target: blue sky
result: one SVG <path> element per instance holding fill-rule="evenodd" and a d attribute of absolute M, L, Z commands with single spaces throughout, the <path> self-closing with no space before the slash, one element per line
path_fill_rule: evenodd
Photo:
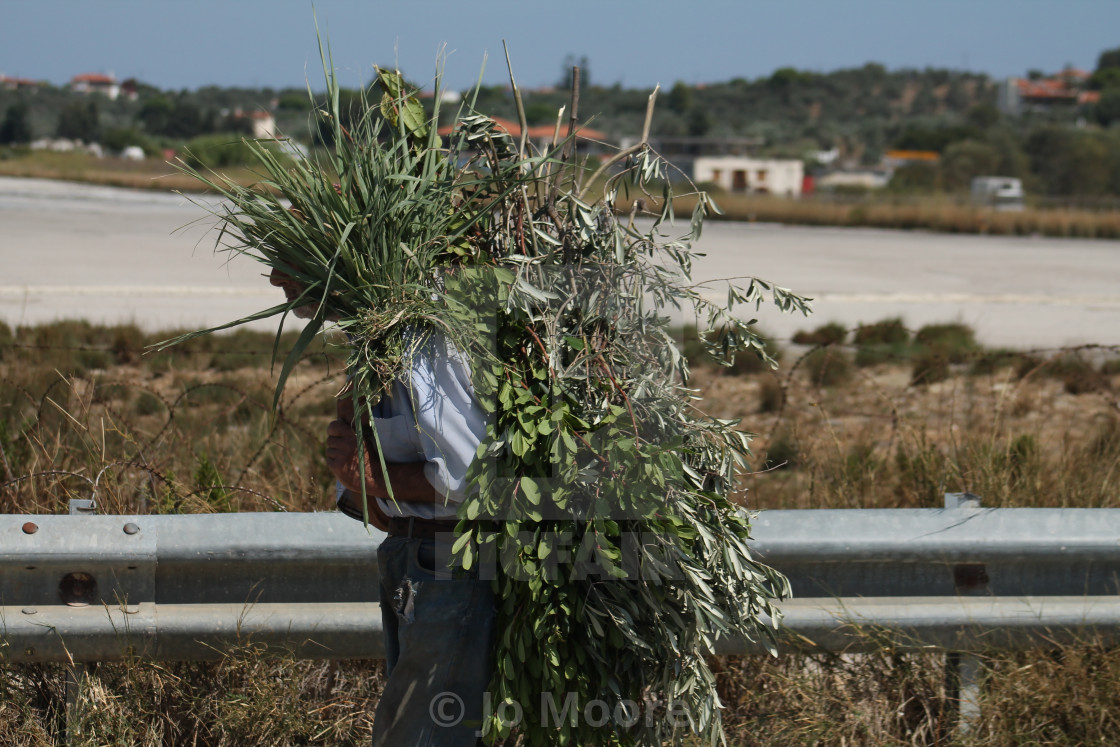
<path fill-rule="evenodd" d="M 999 77 L 1025 73 L 1028 69 L 1057 70 L 1067 64 L 1092 69 L 1101 50 L 1120 46 L 1120 2 L 1113 0 L 606 0 L 320 0 L 313 3 L 320 27 L 328 36 L 345 86 L 369 79 L 372 64 L 397 65 L 413 80 L 430 80 L 442 45 L 450 52 L 445 81 L 450 88 L 465 89 L 477 79 L 485 53 L 489 54 L 484 81 L 501 84 L 506 78 L 501 42 L 508 42 L 520 86 L 550 85 L 559 79 L 565 56 L 586 57 L 593 82 L 639 87 L 760 77 L 783 65 L 824 72 L 874 61 L 891 68 L 932 66 L 974 70 Z M 120 78 L 135 77 L 164 89 L 193 88 L 210 84 L 229 86 L 322 86 L 311 0 L 4 0 L 0 11 L 0 73 L 61 83 L 81 72 L 112 72 Z"/>

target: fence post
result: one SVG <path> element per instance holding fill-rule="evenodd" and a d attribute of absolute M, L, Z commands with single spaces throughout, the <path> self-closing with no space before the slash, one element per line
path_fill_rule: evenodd
<path fill-rule="evenodd" d="M 66 667 L 65 690 L 65 727 L 64 744 L 74 744 L 80 722 L 81 712 L 80 698 L 88 677 L 88 666 L 81 663 L 71 663 Z M 96 502 L 92 499 L 70 499 L 69 504 L 69 515 L 92 515 L 96 513 Z"/>
<path fill-rule="evenodd" d="M 979 657 L 971 653 L 951 652 L 946 655 L 946 695 L 949 702 L 955 706 L 956 724 L 955 731 L 958 736 L 969 735 L 980 717 L 980 691 L 981 665 Z M 955 591 L 961 596 L 981 596 L 989 594 L 989 579 L 985 564 L 959 564 L 953 567 Z M 981 508 L 981 497 L 968 493 L 945 493 L 945 509 Z"/>

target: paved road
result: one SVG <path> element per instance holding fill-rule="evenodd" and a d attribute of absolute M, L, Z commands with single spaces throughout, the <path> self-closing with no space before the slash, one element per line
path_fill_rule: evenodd
<path fill-rule="evenodd" d="M 261 277 L 261 268 L 241 257 L 215 254 L 213 235 L 206 232 L 213 222 L 204 209 L 175 194 L 87 186 L 40 180 L 0 178 L 0 318 L 9 324 L 42 322 L 60 318 L 84 318 L 96 323 L 135 322 L 147 329 L 181 328 L 215 324 L 253 312 L 276 299 L 275 291 Z"/>
<path fill-rule="evenodd" d="M 697 278 L 731 277 L 751 273 L 815 298 L 813 320 L 775 319 L 773 313 L 762 317 L 759 325 L 781 336 L 824 322 L 837 321 L 850 326 L 900 315 L 913 328 L 929 323 L 961 321 L 971 325 L 985 344 L 1020 348 L 1051 347 L 1085 343 L 1120 344 L 1120 242 L 1032 237 L 997 237 L 865 229 L 816 228 L 734 223 L 708 225 L 699 246 L 710 254 L 695 268 Z"/>
<path fill-rule="evenodd" d="M 809 320 L 785 317 L 764 307 L 760 326 L 779 337 L 832 320 L 851 325 L 899 315 L 910 325 L 959 320 L 972 325 L 986 344 L 1017 347 L 1052 347 L 1080 343 L 1120 344 L 1120 242 L 965 236 L 912 232 L 793 227 L 764 224 L 710 223 L 698 247 L 708 255 L 697 262 L 694 276 L 719 288 L 718 279 L 753 274 L 815 298 L 816 315 Z M 212 326 L 272 305 L 279 297 L 262 277 L 262 267 L 244 258 L 215 253 L 211 219 L 204 209 L 180 196 L 32 180 L 0 178 L 0 318 L 11 325 L 74 317 L 109 323 L 131 321 L 150 329 Z"/>

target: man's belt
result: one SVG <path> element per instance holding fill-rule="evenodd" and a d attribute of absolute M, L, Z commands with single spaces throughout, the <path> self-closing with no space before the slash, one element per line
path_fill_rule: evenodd
<path fill-rule="evenodd" d="M 434 539 L 438 535 L 445 535 L 443 539 L 449 539 L 458 524 L 458 519 L 429 519 L 417 517 L 389 517 L 387 534 L 391 537 L 404 537 L 422 539 Z"/>

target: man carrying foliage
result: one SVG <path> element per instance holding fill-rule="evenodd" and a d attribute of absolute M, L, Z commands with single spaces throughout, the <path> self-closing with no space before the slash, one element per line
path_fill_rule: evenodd
<path fill-rule="evenodd" d="M 473 745 L 482 720 L 483 696 L 491 675 L 491 639 L 495 611 L 490 579 L 479 579 L 478 569 L 447 568 L 458 508 L 468 491 L 466 472 L 486 432 L 486 415 L 476 400 L 466 360 L 442 338 L 433 338 L 410 353 L 402 375 L 373 408 L 373 418 L 357 424 L 352 399 L 344 395 L 338 399 L 338 413 L 327 429 L 326 462 L 339 483 L 338 506 L 345 513 L 361 521 L 364 493 L 370 523 L 389 535 L 378 548 L 378 570 L 388 678 L 376 709 L 373 745 Z M 298 301 L 304 289 L 286 274 L 274 268 L 270 282 L 284 290 L 290 302 Z M 296 317 L 314 318 L 315 307 L 301 306 L 292 310 Z M 373 428 L 377 438 L 366 437 L 361 458 L 357 435 Z"/>
<path fill-rule="evenodd" d="M 704 192 L 693 192 L 688 232 L 679 239 L 665 237 L 675 212 L 665 164 L 643 139 L 587 175 L 576 159 L 578 76 L 574 80 L 568 135 L 540 154 L 527 147 L 524 115 L 520 142 L 465 101 L 446 144 L 438 134 L 439 108 L 427 113 L 398 73 L 377 69 L 381 100 L 348 129 L 340 121 L 338 84 L 324 54 L 329 101 L 317 114 L 332 131 L 329 158 L 282 161 L 265 144 L 255 144 L 269 189 L 255 189 L 192 172 L 226 200 L 218 213 L 233 247 L 272 267 L 288 301 L 237 323 L 296 310 L 310 320 L 282 367 L 276 398 L 303 351 L 328 320 L 335 321 L 350 341 L 350 379 L 327 437 L 329 466 L 346 489 L 342 505 L 391 534 L 379 554 L 391 676 L 377 714 L 374 737 L 382 744 L 470 744 L 476 727 L 489 744 L 512 735 L 523 745 L 661 745 L 696 736 L 714 743 L 722 736 L 719 697 L 705 657 L 722 637 L 743 636 L 773 645 L 778 600 L 790 594 L 785 577 L 750 557 L 750 516 L 729 497 L 749 452 L 747 433 L 695 410 L 688 366 L 669 330 L 669 310 L 686 309 L 704 323 L 700 337 L 714 357 L 728 364 L 738 351 L 768 359 L 762 342 L 732 308 L 755 312 L 768 296 L 784 311 L 809 311 L 806 300 L 759 280 L 726 287 L 726 305 L 690 284 L 692 245 L 714 204 Z M 627 217 L 616 212 L 629 190 L 638 192 Z M 636 220 L 642 203 L 658 208 L 644 224 Z"/>

